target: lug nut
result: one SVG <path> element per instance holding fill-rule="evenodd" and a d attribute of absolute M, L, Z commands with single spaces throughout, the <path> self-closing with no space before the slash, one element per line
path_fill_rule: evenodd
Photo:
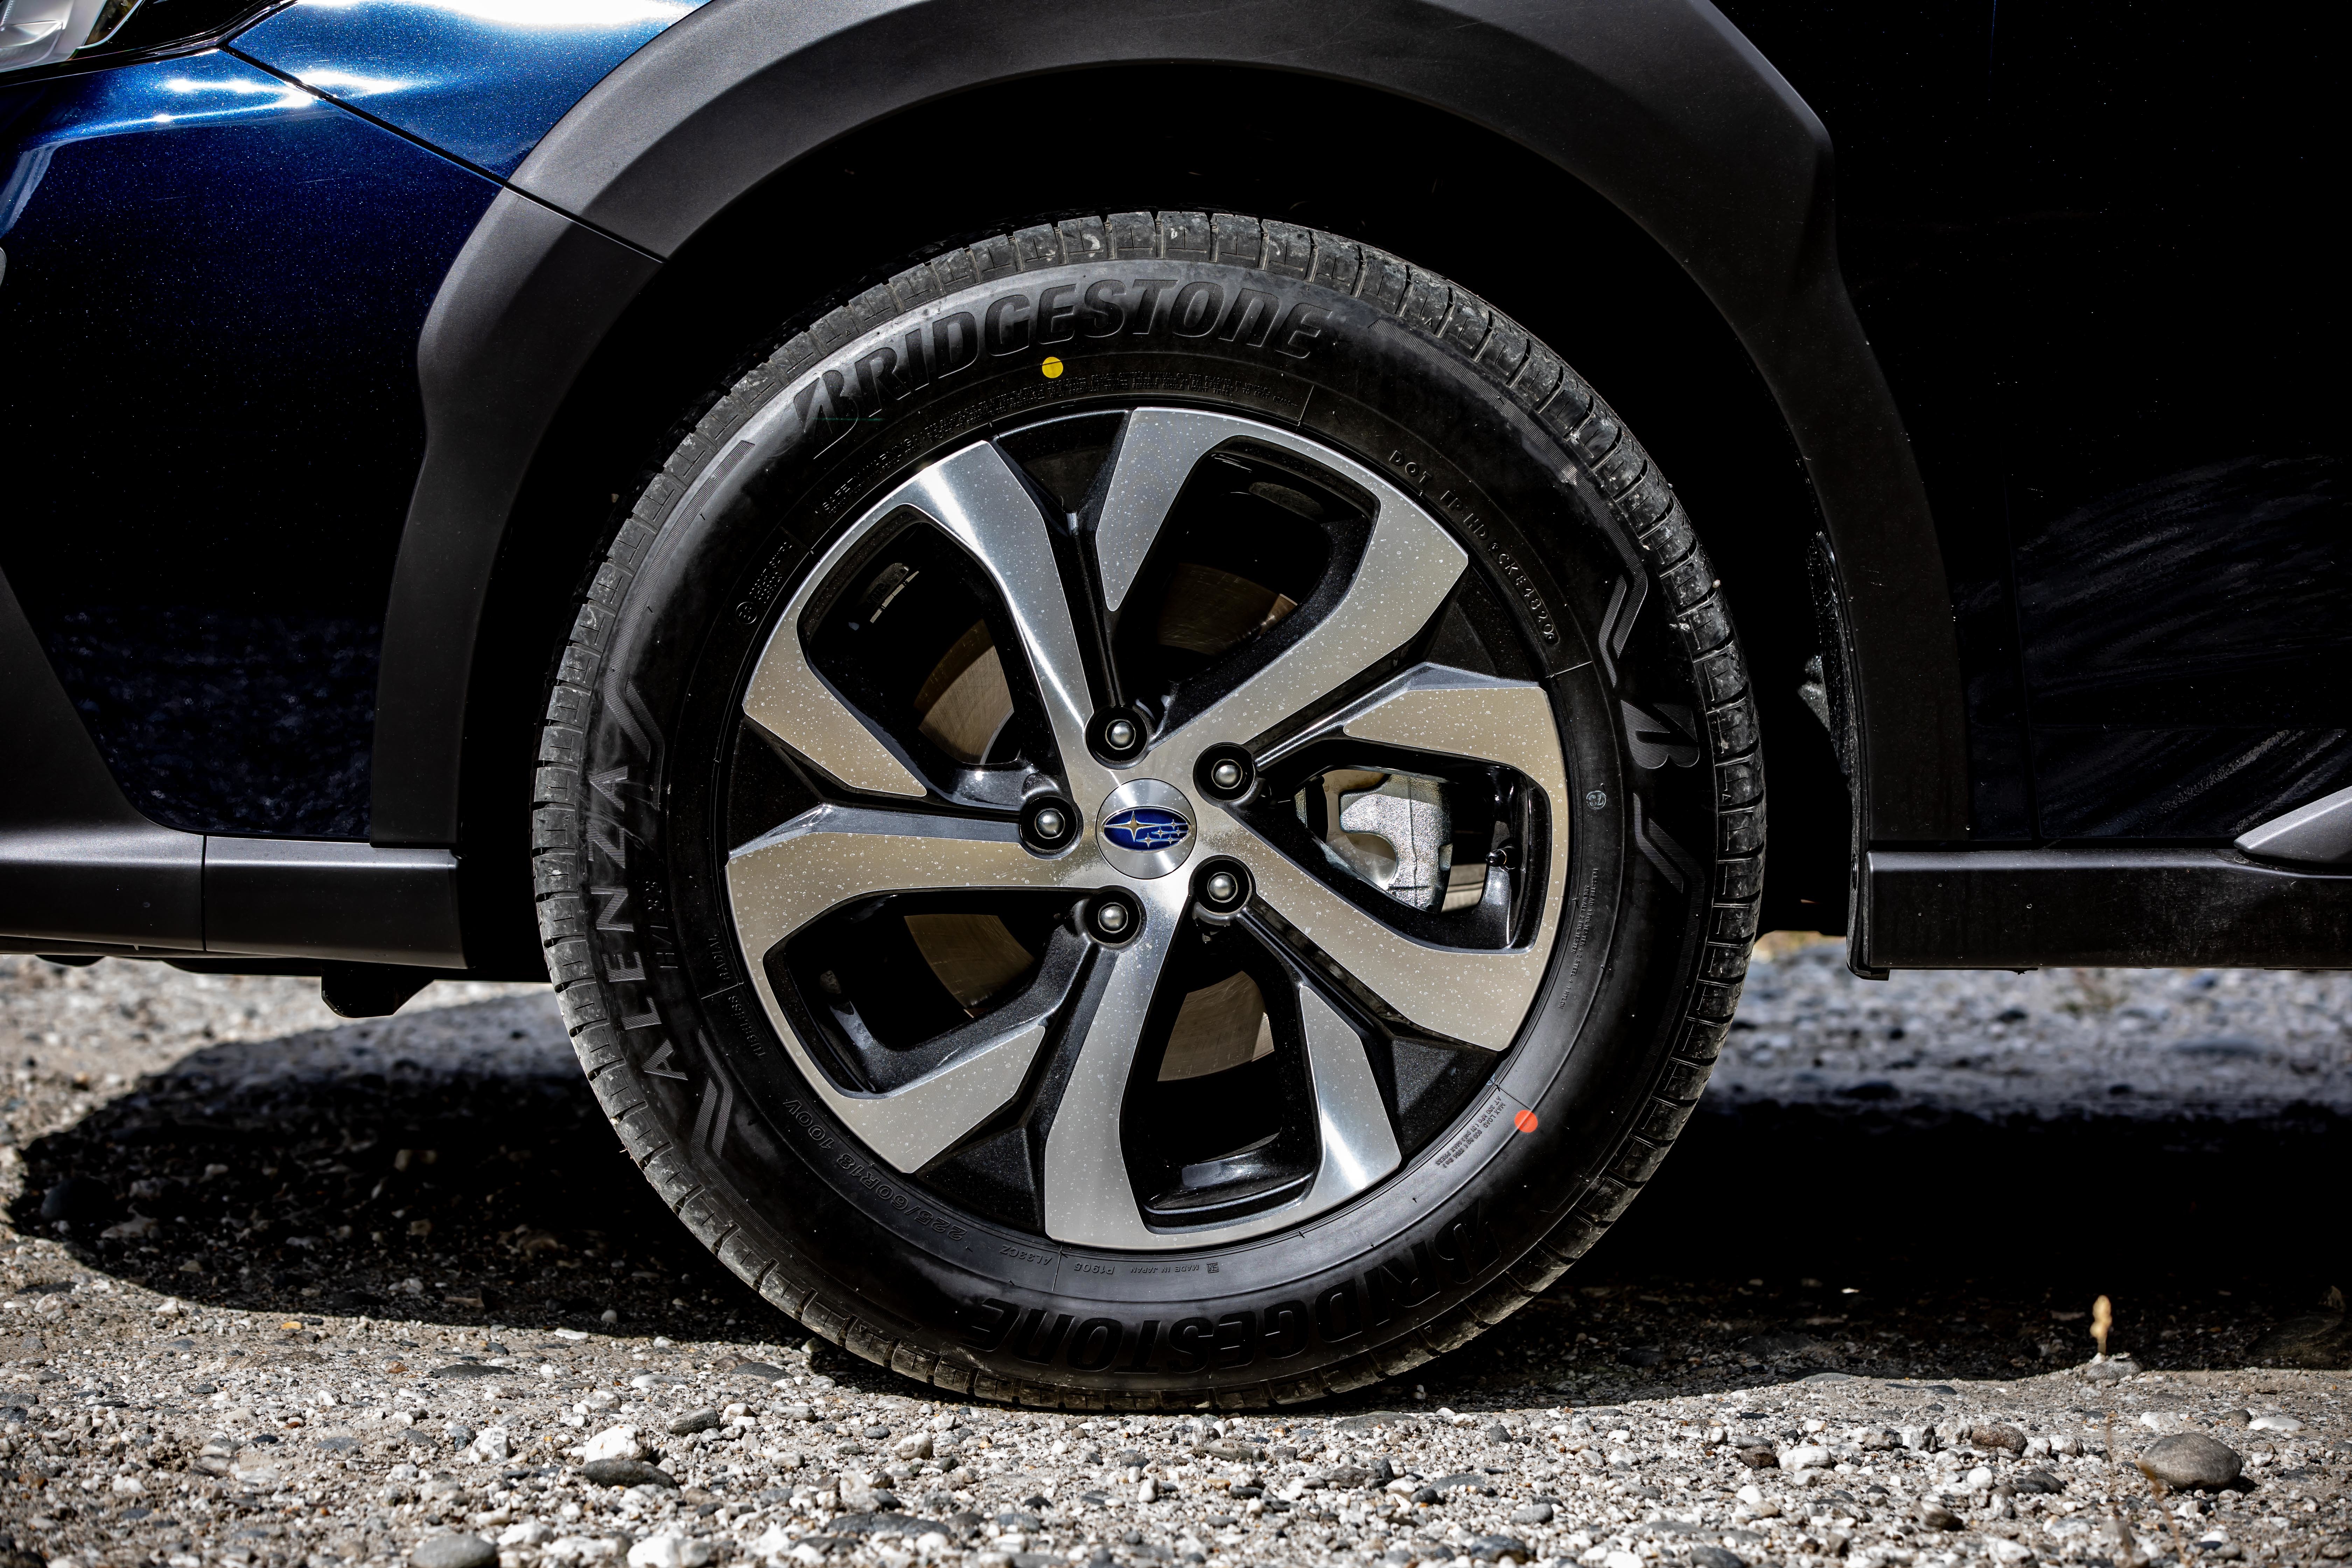
<path fill-rule="evenodd" d="M 1123 718 L 1111 721 L 1105 728 L 1104 740 L 1113 751 L 1125 752 L 1134 747 L 1138 736 L 1137 726 L 1130 721 Z"/>
<path fill-rule="evenodd" d="M 1132 916 L 1125 903 L 1113 900 L 1107 900 L 1094 907 L 1091 919 L 1096 931 L 1104 937 L 1115 940 L 1124 937 L 1132 926 Z"/>
<path fill-rule="evenodd" d="M 1242 799 L 1251 789 L 1255 782 L 1253 760 L 1238 746 L 1222 745 L 1213 749 L 1198 763 L 1194 780 L 1203 792 L 1215 798 L 1231 801 Z"/>
<path fill-rule="evenodd" d="M 1252 894 L 1250 875 L 1239 863 L 1227 858 L 1212 861 L 1197 872 L 1194 885 L 1194 914 L 1207 924 L 1223 925 L 1235 916 Z"/>
<path fill-rule="evenodd" d="M 1019 830 L 1024 842 L 1033 852 L 1043 854 L 1057 853 L 1069 845 L 1078 820 L 1076 814 L 1066 800 L 1053 796 L 1032 799 L 1024 807 Z"/>

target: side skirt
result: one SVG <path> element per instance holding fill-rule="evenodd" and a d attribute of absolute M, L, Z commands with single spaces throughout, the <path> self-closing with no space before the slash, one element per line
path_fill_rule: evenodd
<path fill-rule="evenodd" d="M 1860 913 L 1849 948 L 1855 972 L 1880 974 L 1897 968 L 2026 969 L 2055 965 L 2158 966 L 2188 965 L 2292 969 L 2352 968 L 2352 876 L 2257 864 L 2231 848 L 2085 848 L 1867 852 L 1862 870 Z"/>

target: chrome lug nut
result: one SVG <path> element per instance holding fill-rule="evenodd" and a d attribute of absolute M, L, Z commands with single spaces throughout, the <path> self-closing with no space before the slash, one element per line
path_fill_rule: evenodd
<path fill-rule="evenodd" d="M 1118 940 L 1126 937 L 1134 923 L 1132 914 L 1125 903 L 1113 900 L 1107 900 L 1095 906 L 1090 916 L 1097 933 L 1108 939 Z"/>
<path fill-rule="evenodd" d="M 1213 748 L 1196 763 L 1195 782 L 1203 792 L 1214 798 L 1236 802 L 1247 795 L 1255 783 L 1254 763 L 1247 752 L 1238 746 L 1227 744 Z"/>
<path fill-rule="evenodd" d="M 1116 719 L 1107 725 L 1104 733 L 1105 740 L 1113 750 L 1123 752 L 1132 749 L 1136 742 L 1138 733 L 1135 724 L 1130 720 Z"/>
<path fill-rule="evenodd" d="M 1034 853 L 1044 855 L 1055 854 L 1067 847 L 1072 841 L 1078 821 L 1077 815 L 1066 800 L 1051 795 L 1041 798 L 1033 797 L 1024 806 L 1021 819 L 1020 831 L 1026 847 Z"/>
<path fill-rule="evenodd" d="M 1248 872 L 1239 862 L 1222 858 L 1211 862 L 1198 870 L 1193 887 L 1195 917 L 1210 925 L 1223 925 L 1235 917 L 1251 896 L 1252 885 Z"/>

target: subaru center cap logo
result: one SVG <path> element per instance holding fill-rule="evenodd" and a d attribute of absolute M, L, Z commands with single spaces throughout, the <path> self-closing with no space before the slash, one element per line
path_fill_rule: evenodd
<path fill-rule="evenodd" d="M 1139 805 L 1128 807 L 1113 814 L 1103 825 L 1103 835 L 1114 845 L 1129 850 L 1153 851 L 1173 848 L 1183 841 L 1191 832 L 1191 823 L 1178 811 L 1160 806 Z"/>
<path fill-rule="evenodd" d="M 1097 816 L 1099 847 L 1106 861 L 1115 869 L 1131 878 L 1147 879 L 1166 875 L 1184 863 L 1198 841 L 1193 806 L 1180 790 L 1158 779 L 1139 779 L 1121 785 L 1105 799 Z"/>

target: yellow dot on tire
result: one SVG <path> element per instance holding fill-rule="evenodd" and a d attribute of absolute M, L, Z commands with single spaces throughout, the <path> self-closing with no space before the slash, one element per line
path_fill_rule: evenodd
<path fill-rule="evenodd" d="M 1041 369 L 1044 375 L 1048 379 L 1055 379 L 1063 374 L 1065 368 L 1063 362 L 1057 357 L 1048 356 L 1042 363 Z"/>

